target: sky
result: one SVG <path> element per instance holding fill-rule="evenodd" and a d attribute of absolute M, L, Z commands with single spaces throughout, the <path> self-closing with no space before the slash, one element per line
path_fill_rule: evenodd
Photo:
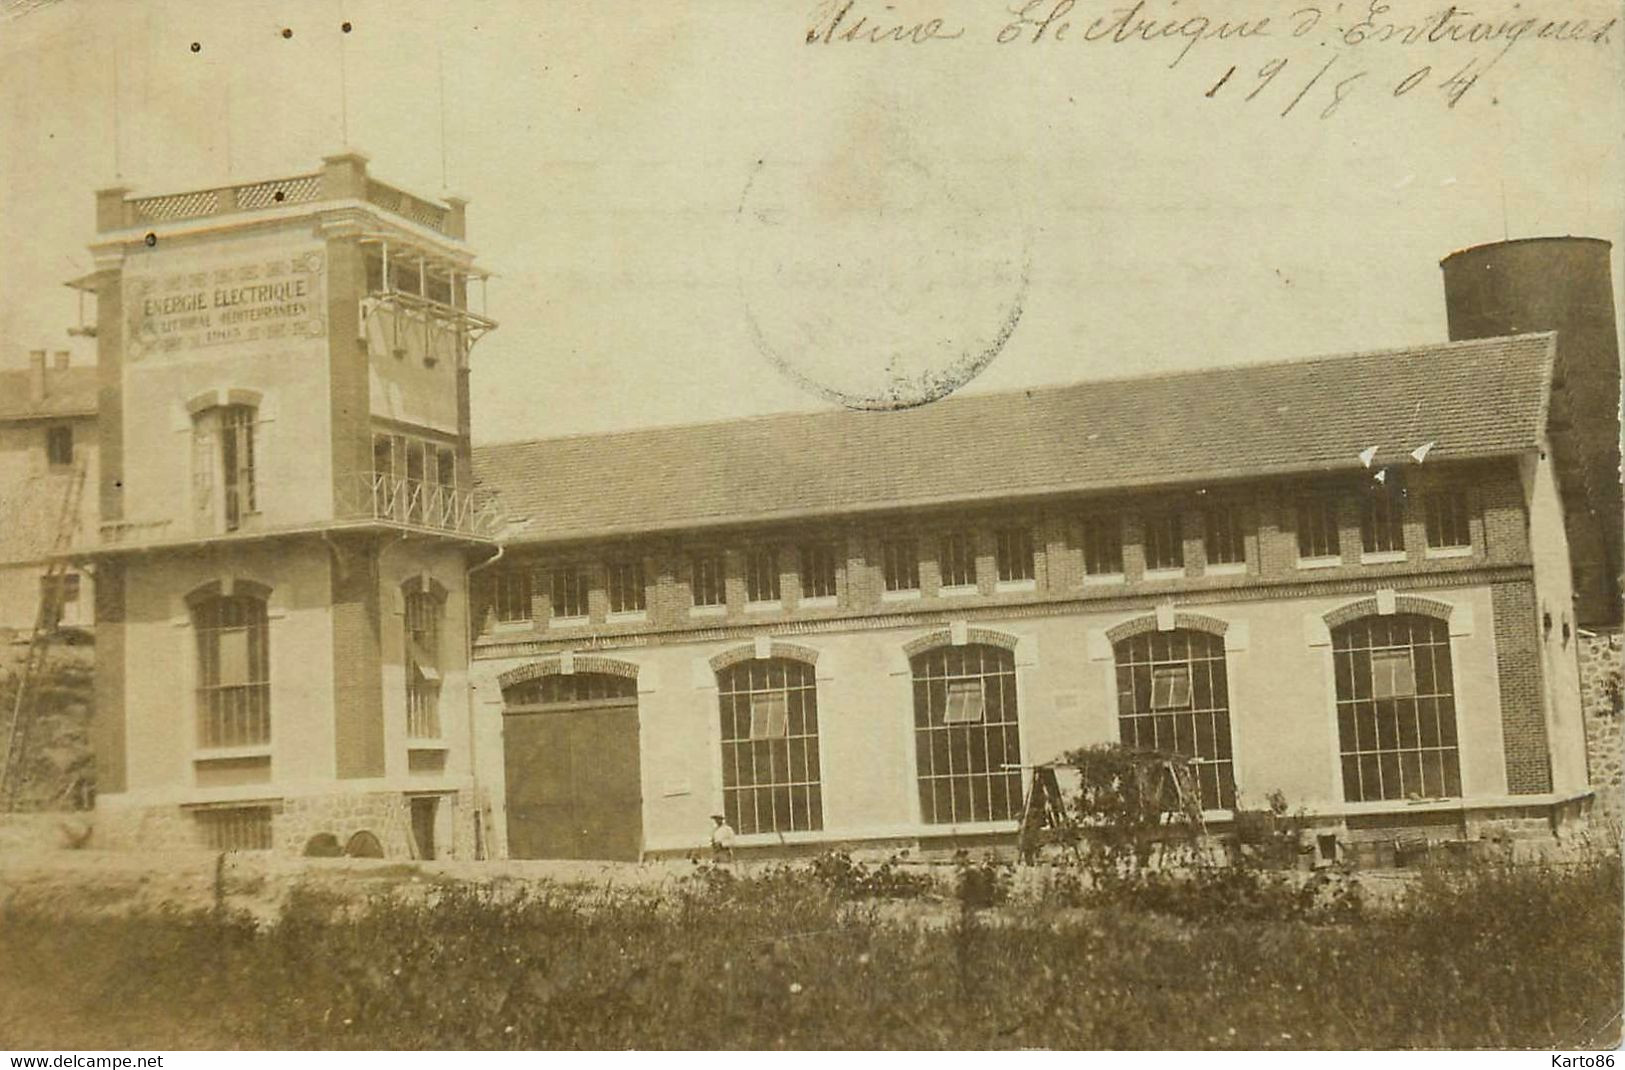
<path fill-rule="evenodd" d="M 200 3 L 59 1 L 9 5 L 0 32 L 0 232 L 7 271 L 0 307 L 0 367 L 23 364 L 28 349 L 72 347 L 88 362 L 94 347 L 67 337 L 78 299 L 60 283 L 90 269 L 94 189 L 118 183 L 148 194 L 306 172 L 346 145 L 368 153 L 374 175 L 429 197 L 450 191 L 469 198 L 469 240 L 491 277 L 487 310 L 501 325 L 473 351 L 475 440 L 496 441 L 829 407 L 832 397 L 882 399 L 897 382 L 982 391 L 1438 341 L 1446 337 L 1439 259 L 1455 249 L 1508 237 L 1582 233 L 1618 241 L 1625 226 L 1625 31 L 1600 40 L 1403 41 L 1349 38 L 1367 4 L 1333 2 L 1312 28 L 1306 0 L 1147 0 L 1136 16 L 1185 27 L 1271 18 L 1268 34 L 1196 40 L 1086 41 L 1134 0 L 1083 0 L 1031 41 L 1044 0 L 1015 15 L 1027 0 L 855 1 L 826 43 L 831 0 L 690 2 Z M 1528 18 L 1608 21 L 1617 4 L 1583 0 L 1546 8 L 1510 0 L 1471 7 L 1496 26 Z M 839 33 L 937 19 L 946 41 L 845 41 Z M 1385 22 L 1416 24 L 1445 5 L 1390 0 Z"/>

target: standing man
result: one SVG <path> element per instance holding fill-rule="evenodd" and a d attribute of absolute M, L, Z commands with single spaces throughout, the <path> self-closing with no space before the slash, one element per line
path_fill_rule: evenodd
<path fill-rule="evenodd" d="M 727 822 L 724 814 L 715 812 L 712 816 L 714 827 L 711 834 L 711 839 L 714 860 L 733 861 L 735 832 Z"/>

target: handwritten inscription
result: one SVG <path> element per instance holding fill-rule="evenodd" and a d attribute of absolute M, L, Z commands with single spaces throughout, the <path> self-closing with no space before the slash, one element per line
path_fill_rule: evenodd
<path fill-rule="evenodd" d="M 1205 99 L 1286 96 L 1280 114 L 1286 117 L 1311 97 L 1319 117 L 1328 118 L 1355 92 L 1377 84 L 1394 100 L 1431 87 L 1451 109 L 1512 49 L 1536 47 L 1611 47 L 1620 20 L 1576 18 L 1530 12 L 1517 0 L 1504 0 L 1495 12 L 1452 4 L 1428 8 L 1404 0 L 1282 1 L 1278 12 L 1241 17 L 1232 10 L 1206 12 L 1180 0 L 1008 0 L 990 4 L 981 23 L 940 16 L 900 19 L 896 4 L 867 0 L 824 0 L 811 12 L 804 40 L 812 47 L 847 45 L 953 47 L 979 42 L 1001 47 L 1161 49 L 1167 69 L 1178 68 L 1195 54 L 1209 53 L 1220 61 L 1200 93 Z M 1294 54 L 1278 54 L 1263 64 L 1230 62 L 1224 51 L 1273 42 L 1299 50 Z M 1378 70 L 1373 61 L 1397 51 L 1414 62 L 1387 62 Z M 1303 45 L 1333 46 L 1311 57 Z M 1476 54 L 1466 55 L 1460 46 L 1476 47 Z"/>

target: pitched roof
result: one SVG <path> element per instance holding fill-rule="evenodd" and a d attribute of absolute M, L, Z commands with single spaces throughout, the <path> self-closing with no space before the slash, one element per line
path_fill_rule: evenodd
<path fill-rule="evenodd" d="M 7 421 L 87 415 L 94 415 L 98 407 L 98 388 L 97 369 L 92 366 L 72 366 L 65 368 L 46 368 L 46 393 L 42 401 L 34 402 L 30 395 L 30 369 L 0 370 L 0 421 Z"/>
<path fill-rule="evenodd" d="M 515 541 L 552 541 L 955 502 L 1357 469 L 1362 451 L 1377 446 L 1376 464 L 1393 463 L 1424 443 L 1434 442 L 1429 462 L 1513 454 L 1537 447 L 1543 433 L 1555 335 L 1531 334 L 1383 351 L 1090 382 L 1005 393 L 956 396 L 909 410 L 878 412 L 839 410 L 477 446 L 473 460 L 480 485 L 496 494 L 513 527 L 503 537 Z"/>

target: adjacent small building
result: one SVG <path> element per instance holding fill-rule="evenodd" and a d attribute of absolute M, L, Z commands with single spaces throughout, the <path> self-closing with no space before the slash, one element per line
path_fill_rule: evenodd
<path fill-rule="evenodd" d="M 68 527 L 67 545 L 80 545 L 97 526 L 94 496 L 82 493 L 83 485 L 93 486 L 97 477 L 97 385 L 95 368 L 72 366 L 69 351 L 40 351 L 30 352 L 28 368 L 0 372 L 0 631 L 24 634 L 35 627 L 42 603 L 49 607 L 46 628 L 86 628 L 92 623 L 93 590 L 85 573 L 72 568 L 59 577 L 47 577 L 47 566 L 62 527 Z M 45 590 L 46 584 L 56 584 L 58 591 Z"/>

